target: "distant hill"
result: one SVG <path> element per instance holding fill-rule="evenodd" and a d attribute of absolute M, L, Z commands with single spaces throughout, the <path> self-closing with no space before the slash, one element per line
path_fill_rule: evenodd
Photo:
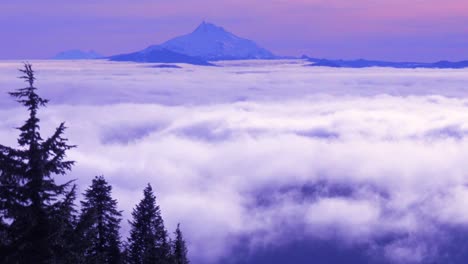
<path fill-rule="evenodd" d="M 154 68 L 171 69 L 181 69 L 182 67 L 177 65 L 171 64 L 159 64 L 157 65 L 153 65 L 148 67 L 150 68 Z"/>
<path fill-rule="evenodd" d="M 392 62 L 360 59 L 358 60 L 338 60 L 320 59 L 303 56 L 302 58 L 307 60 L 313 64 L 307 66 L 318 67 L 324 67 L 347 68 L 356 68 L 379 67 L 404 68 L 430 68 L 451 69 L 455 69 L 468 68 L 468 61 L 451 62 L 449 61 L 442 61 L 431 63 L 405 62 Z"/>
<path fill-rule="evenodd" d="M 114 61 L 130 61 L 135 62 L 158 63 L 184 63 L 196 65 L 212 66 L 212 64 L 201 58 L 191 56 L 172 51 L 161 47 L 154 47 L 154 48 L 126 54 L 122 54 L 108 57 L 109 60 Z"/>
<path fill-rule="evenodd" d="M 192 33 L 174 38 L 159 45 L 150 46 L 147 50 L 162 47 L 169 50 L 191 56 L 199 57 L 209 61 L 224 60 L 260 59 L 273 59 L 277 57 L 271 52 L 261 47 L 254 42 L 250 40 L 239 37 L 212 23 L 202 22 Z"/>
<path fill-rule="evenodd" d="M 55 55 L 52 59 L 57 60 L 73 60 L 92 59 L 96 59 L 104 57 L 94 51 L 83 51 L 76 49 L 73 50 L 70 50 L 61 52 Z"/>

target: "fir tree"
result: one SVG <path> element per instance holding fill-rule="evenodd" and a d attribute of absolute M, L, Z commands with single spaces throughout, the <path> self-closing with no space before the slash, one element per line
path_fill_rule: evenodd
<path fill-rule="evenodd" d="M 111 197 L 111 192 L 112 188 L 106 181 L 103 176 L 96 176 L 93 180 L 91 186 L 85 191 L 84 196 L 85 200 L 81 202 L 82 208 L 78 229 L 82 236 L 81 242 L 76 245 L 81 248 L 85 263 L 108 264 L 119 263 L 121 260 L 119 227 L 120 229 L 121 211 L 117 211 L 117 201 Z"/>
<path fill-rule="evenodd" d="M 172 251 L 173 259 L 173 263 L 176 264 L 189 264 L 189 261 L 187 255 L 187 249 L 186 244 L 181 231 L 180 228 L 180 224 L 178 224 L 175 233 L 175 239 L 172 246 L 173 247 Z"/>
<path fill-rule="evenodd" d="M 28 86 L 10 93 L 20 104 L 27 108 L 29 114 L 28 118 L 22 126 L 17 129 L 21 132 L 18 139 L 19 148 L 16 149 L 0 145 L 0 213 L 4 219 L 0 219 L 0 236 L 4 236 L 7 242 L 0 243 L 0 263 L 51 263 L 55 259 L 62 258 L 56 250 L 61 242 L 65 228 L 59 225 L 64 221 L 59 221 L 63 202 L 71 197 L 71 181 L 61 185 L 55 183 L 54 176 L 66 174 L 75 162 L 65 160 L 67 150 L 75 147 L 67 144 L 67 139 L 62 136 L 66 128 L 63 122 L 58 126 L 52 136 L 44 140 L 40 133 L 40 120 L 38 116 L 38 110 L 49 102 L 38 95 L 34 86 L 35 77 L 31 64 L 25 64 L 25 68 L 21 71 L 24 75 L 19 77 L 27 82 Z"/>
<path fill-rule="evenodd" d="M 168 237 L 161 214 L 159 206 L 156 203 L 156 198 L 153 192 L 151 185 L 148 185 L 144 190 L 144 197 L 132 212 L 133 221 L 130 221 L 131 226 L 130 237 L 128 243 L 128 263 L 135 264 L 158 263 L 169 263 L 170 259 L 170 245 L 168 241 Z"/>
<path fill-rule="evenodd" d="M 54 222 L 56 223 L 56 227 L 59 228 L 62 235 L 59 239 L 56 244 L 55 251 L 57 252 L 56 257 L 52 260 L 56 263 L 80 263 L 81 257 L 81 253 L 78 249 L 77 241 L 79 241 L 79 235 L 76 228 L 78 220 L 76 215 L 77 211 L 76 211 L 74 202 L 76 198 L 76 186 L 73 186 L 72 190 L 68 194 L 62 202 L 58 203 L 56 207 L 56 212 Z"/>
<path fill-rule="evenodd" d="M 14 172 L 14 166 L 20 164 L 17 160 L 13 158 L 14 154 L 14 150 L 0 145 L 0 263 L 6 261 L 6 257 L 10 254 L 9 252 L 14 248 L 10 247 L 12 243 L 11 238 L 11 230 L 8 220 L 12 219 L 13 209 L 18 206 L 14 205 L 18 202 L 18 197 L 16 194 L 19 185 L 17 177 L 14 177 L 18 174 Z"/>

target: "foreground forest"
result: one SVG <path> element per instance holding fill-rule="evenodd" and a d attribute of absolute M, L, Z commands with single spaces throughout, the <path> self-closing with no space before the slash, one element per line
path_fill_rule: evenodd
<path fill-rule="evenodd" d="M 112 198 L 112 187 L 103 176 L 96 176 L 83 194 L 84 198 L 78 207 L 76 200 L 77 192 L 74 180 L 59 185 L 54 177 L 67 175 L 73 169 L 74 161 L 67 160 L 67 150 L 77 147 L 68 143 L 65 133 L 66 127 L 64 123 L 60 124 L 52 135 L 44 139 L 40 132 L 39 109 L 46 106 L 49 101 L 39 96 L 34 86 L 35 76 L 31 64 L 25 64 L 20 78 L 25 80 L 27 87 L 10 92 L 11 96 L 28 110 L 29 117 L 19 128 L 18 148 L 0 145 L 0 263 L 141 263 L 188 264 L 187 249 L 179 224 L 172 238 L 166 229 L 152 188 L 149 183 L 143 192 L 143 199 L 133 208 L 129 237 L 124 240 L 120 234 L 120 224 L 122 220 L 122 212 L 118 210 L 117 200 Z"/>

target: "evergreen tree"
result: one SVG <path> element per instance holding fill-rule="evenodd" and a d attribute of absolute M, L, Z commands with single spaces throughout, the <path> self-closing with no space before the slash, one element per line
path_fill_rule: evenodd
<path fill-rule="evenodd" d="M 5 262 L 7 257 L 12 249 L 11 244 L 11 236 L 10 227 L 8 223 L 8 219 L 12 219 L 13 208 L 14 208 L 18 198 L 15 192 L 18 188 L 18 183 L 12 168 L 20 163 L 17 160 L 13 158 L 14 154 L 14 150 L 0 145 L 0 263 Z"/>
<path fill-rule="evenodd" d="M 80 263 L 81 257 L 81 253 L 78 249 L 77 241 L 79 241 L 79 235 L 76 228 L 78 220 L 74 202 L 76 198 L 76 187 L 75 185 L 63 201 L 57 204 L 56 209 L 55 219 L 56 227 L 59 228 L 62 235 L 59 239 L 56 244 L 55 251 L 57 252 L 56 257 L 52 260 L 56 263 Z"/>
<path fill-rule="evenodd" d="M 151 185 L 148 185 L 144 190 L 144 197 L 132 212 L 133 221 L 130 221 L 131 226 L 130 237 L 128 243 L 128 263 L 135 264 L 160 263 L 170 263 L 170 244 L 168 241 L 168 237 L 161 214 L 159 206 L 156 203 L 156 198 L 153 192 Z"/>
<path fill-rule="evenodd" d="M 109 264 L 118 263 L 121 261 L 119 228 L 120 228 L 121 212 L 117 210 L 117 201 L 111 197 L 111 192 L 112 188 L 106 181 L 103 176 L 96 176 L 93 180 L 91 186 L 85 191 L 84 196 L 85 200 L 81 202 L 82 208 L 78 229 L 81 234 L 81 242 L 76 245 L 81 248 L 84 259 L 84 263 Z"/>
<path fill-rule="evenodd" d="M 61 216 L 64 202 L 68 200 L 68 205 L 72 204 L 71 183 L 57 184 L 54 179 L 54 175 L 64 175 L 70 170 L 74 162 L 65 160 L 67 150 L 75 147 L 67 144 L 67 139 L 62 137 L 66 128 L 63 122 L 58 126 L 52 136 L 45 140 L 41 136 L 38 114 L 38 110 L 49 102 L 38 95 L 34 86 L 35 77 L 31 64 L 25 64 L 25 68 L 21 71 L 24 75 L 20 77 L 28 83 L 28 87 L 19 89 L 9 94 L 28 109 L 29 117 L 22 126 L 17 129 L 21 132 L 18 139 L 19 148 L 15 149 L 0 145 L 0 216 L 0 236 L 5 239 L 0 244 L 0 263 L 53 263 L 55 259 L 61 258 L 60 253 L 55 249 L 59 248 L 66 228 L 62 226 Z"/>
<path fill-rule="evenodd" d="M 176 264 L 189 264 L 189 261 L 187 255 L 187 249 L 186 244 L 181 231 L 180 228 L 180 224 L 178 224 L 175 233 L 175 239 L 172 246 L 173 247 L 172 251 L 173 259 L 173 263 Z"/>

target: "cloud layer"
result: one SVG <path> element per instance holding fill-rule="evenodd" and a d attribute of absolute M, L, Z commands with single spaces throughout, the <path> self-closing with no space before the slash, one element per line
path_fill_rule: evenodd
<path fill-rule="evenodd" d="M 100 62 L 38 62 L 34 64 L 38 74 L 38 88 L 54 103 L 41 112 L 43 134 L 47 134 L 63 119 L 69 127 L 67 134 L 73 144 L 80 146 L 69 154 L 77 163 L 70 177 L 78 179 L 79 191 L 83 192 L 95 174 L 104 174 L 114 187 L 114 194 L 125 217 L 129 217 L 132 207 L 140 200 L 142 190 L 149 181 L 154 187 L 170 231 L 180 221 L 189 242 L 190 253 L 194 263 L 216 262 L 232 254 L 240 240 L 251 253 L 266 248 L 281 247 L 300 240 L 338 241 L 345 247 L 365 247 L 366 254 L 402 263 L 418 263 L 439 258 L 451 237 L 449 230 L 468 228 L 468 211 L 463 207 L 468 201 L 468 139 L 468 99 L 465 92 L 468 71 L 364 69 L 358 70 L 311 68 L 290 61 L 279 64 L 242 62 L 238 66 L 226 62 L 222 68 L 185 66 L 182 70 L 145 68 L 141 65 Z M 7 102 L 9 98 L 2 95 L 0 111 L 0 142 L 14 145 L 16 134 L 13 128 L 25 119 L 24 111 Z M 3 92 L 23 86 L 15 79 L 17 63 L 0 63 L 0 86 Z"/>

